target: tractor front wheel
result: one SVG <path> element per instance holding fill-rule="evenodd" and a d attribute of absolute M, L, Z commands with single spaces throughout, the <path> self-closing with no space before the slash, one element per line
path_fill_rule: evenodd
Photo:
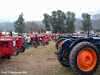
<path fill-rule="evenodd" d="M 69 57 L 69 61 L 70 65 L 73 70 L 73 71 L 77 73 L 77 75 L 79 74 L 80 75 L 90 75 L 94 74 L 94 73 L 96 70 L 98 66 L 99 58 L 99 53 L 95 46 L 91 43 L 89 42 L 81 42 L 77 44 L 73 47 Z"/>

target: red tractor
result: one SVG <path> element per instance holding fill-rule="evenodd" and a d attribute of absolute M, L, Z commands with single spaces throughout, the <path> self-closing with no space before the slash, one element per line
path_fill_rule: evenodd
<path fill-rule="evenodd" d="M 25 48 L 24 44 L 25 42 L 23 37 L 22 36 L 19 36 L 15 37 L 15 47 L 17 52 L 16 56 L 17 55 L 21 52 L 21 53 L 25 51 Z"/>
<path fill-rule="evenodd" d="M 13 38 L 8 36 L 9 37 L 3 36 L 1 36 L 0 39 L 0 58 L 6 58 L 10 59 L 11 55 L 12 57 L 16 51 L 13 45 Z"/>
<path fill-rule="evenodd" d="M 48 35 L 43 35 L 42 42 L 43 40 L 43 45 L 48 45 L 49 43 L 49 39 Z"/>

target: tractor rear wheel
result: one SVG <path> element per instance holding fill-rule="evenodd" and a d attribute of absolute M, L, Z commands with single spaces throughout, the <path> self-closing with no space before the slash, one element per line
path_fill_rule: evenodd
<path fill-rule="evenodd" d="M 97 49 L 92 43 L 88 42 L 81 42 L 77 44 L 73 47 L 71 53 L 70 51 L 69 60 L 70 65 L 74 72 L 76 72 L 77 75 L 93 75 L 94 73 L 97 69 L 99 61 L 99 53 Z"/>
<path fill-rule="evenodd" d="M 59 38 L 61 39 L 57 40 L 56 45 L 56 49 L 58 49 L 59 44 L 67 38 Z"/>
<path fill-rule="evenodd" d="M 10 59 L 11 59 L 11 56 L 9 56 L 5 58 Z"/>
<path fill-rule="evenodd" d="M 25 52 L 25 48 L 24 45 L 21 49 L 21 53 Z"/>
<path fill-rule="evenodd" d="M 14 51 L 14 56 L 15 56 L 19 55 L 19 51 L 16 49 L 15 53 Z"/>
<path fill-rule="evenodd" d="M 59 48 L 57 55 L 58 60 L 62 66 L 67 67 L 69 67 L 69 62 L 66 49 Z"/>

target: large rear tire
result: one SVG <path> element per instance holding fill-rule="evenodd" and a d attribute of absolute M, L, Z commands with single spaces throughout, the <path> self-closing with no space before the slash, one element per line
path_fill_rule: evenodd
<path fill-rule="evenodd" d="M 11 56 L 9 56 L 5 58 L 10 59 L 11 59 Z"/>
<path fill-rule="evenodd" d="M 66 53 L 67 53 L 67 50 L 65 49 L 59 48 L 57 55 L 58 60 L 62 66 L 67 67 L 69 67 L 69 62 L 68 57 Z"/>
<path fill-rule="evenodd" d="M 77 44 L 73 47 L 71 52 L 70 53 L 69 58 L 69 62 L 72 69 L 77 75 L 93 75 L 97 69 L 99 61 L 99 53 L 97 49 L 92 43 L 88 42 L 81 42 Z"/>
<path fill-rule="evenodd" d="M 21 49 L 21 53 L 25 52 L 25 48 L 24 45 Z"/>
<path fill-rule="evenodd" d="M 67 38 L 61 38 L 57 40 L 56 45 L 56 49 L 60 48 L 58 47 L 60 43 L 66 39 Z"/>

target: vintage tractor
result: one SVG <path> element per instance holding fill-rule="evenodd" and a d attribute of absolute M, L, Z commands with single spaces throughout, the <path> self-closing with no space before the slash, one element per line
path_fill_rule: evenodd
<path fill-rule="evenodd" d="M 67 38 L 67 39 L 71 37 L 69 36 L 60 36 L 55 40 L 57 40 L 56 43 L 56 49 L 59 50 L 57 49 L 61 47 L 59 46 L 62 46 L 63 43 L 66 38 Z"/>
<path fill-rule="evenodd" d="M 44 34 L 42 38 L 42 42 L 44 46 L 49 44 L 49 39 L 48 35 Z"/>
<path fill-rule="evenodd" d="M 17 52 L 16 55 L 20 54 L 18 53 L 23 53 L 25 50 L 25 41 L 23 37 L 21 36 L 16 36 L 15 38 L 14 36 L 15 42 L 15 47 Z"/>
<path fill-rule="evenodd" d="M 31 43 L 34 48 L 37 48 L 40 44 L 39 43 L 39 39 L 38 34 L 33 34 L 33 36 L 31 36 Z"/>
<path fill-rule="evenodd" d="M 100 37 L 94 37 L 96 36 L 92 37 L 81 37 L 71 36 L 69 37 L 63 38 L 59 38 L 56 45 L 57 51 L 57 56 L 59 61 L 63 66 L 67 67 L 71 67 L 72 69 L 76 74 L 77 75 L 90 75 L 94 74 L 97 69 L 97 68 L 99 64 L 99 60 L 100 56 L 99 58 L 100 50 L 99 51 L 100 47 Z"/>
<path fill-rule="evenodd" d="M 0 58 L 6 58 L 10 59 L 10 57 L 14 55 L 16 52 L 16 51 L 13 45 L 13 38 L 12 37 L 0 36 Z"/>

